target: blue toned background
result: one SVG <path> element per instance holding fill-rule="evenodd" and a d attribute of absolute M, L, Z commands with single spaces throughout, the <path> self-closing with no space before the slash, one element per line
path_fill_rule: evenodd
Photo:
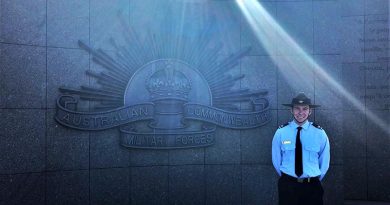
<path fill-rule="evenodd" d="M 241 7 L 233 0 L 0 0 L 0 204 L 249 204 L 277 204 L 277 175 L 271 164 L 271 141 L 277 126 L 291 119 L 288 109 L 280 104 L 289 102 L 298 92 L 303 91 L 316 103 L 323 105 L 312 114 L 311 120 L 322 126 L 330 138 L 332 159 L 330 169 L 324 180 L 326 204 L 343 204 L 344 200 L 390 201 L 390 137 L 389 5 L 388 0 L 258 0 L 265 12 L 252 10 L 253 23 L 244 13 L 245 4 Z M 114 57 L 116 49 L 110 42 L 111 37 L 119 45 L 127 45 L 121 21 L 138 32 L 139 42 L 144 45 L 150 34 L 197 40 L 198 35 L 209 25 L 213 25 L 207 38 L 211 39 L 210 49 L 222 42 L 223 48 L 215 58 L 223 58 L 251 46 L 250 51 L 230 73 L 246 75 L 234 85 L 234 88 L 267 89 L 271 109 L 272 121 L 264 126 L 255 129 L 235 130 L 217 127 L 215 144 L 209 147 L 178 150 L 149 150 L 127 149 L 119 145 L 119 129 L 91 132 L 73 130 L 59 125 L 54 119 L 59 86 L 78 88 L 83 85 L 97 85 L 96 80 L 85 73 L 89 70 L 98 72 L 104 69 L 92 61 L 90 54 L 78 46 L 79 40 L 95 48 L 100 48 Z M 92 105 L 85 101 L 78 109 L 87 111 Z M 263 24 L 267 13 L 272 18 L 268 28 Z"/>

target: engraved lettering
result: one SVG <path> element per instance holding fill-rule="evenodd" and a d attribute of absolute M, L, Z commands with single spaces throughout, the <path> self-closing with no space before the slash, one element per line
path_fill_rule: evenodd
<path fill-rule="evenodd" d="M 90 118 L 83 118 L 83 123 L 81 124 L 85 127 L 88 127 L 90 123 Z"/>
<path fill-rule="evenodd" d="M 79 126 L 81 123 L 81 116 L 79 115 L 77 115 L 77 118 L 74 114 L 73 116 L 73 124 L 77 126 Z"/>
<path fill-rule="evenodd" d="M 101 125 L 104 126 L 109 125 L 109 122 L 108 117 L 105 116 L 101 118 Z"/>

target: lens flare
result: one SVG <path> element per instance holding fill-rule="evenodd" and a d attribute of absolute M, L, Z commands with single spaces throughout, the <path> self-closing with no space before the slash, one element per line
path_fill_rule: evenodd
<path fill-rule="evenodd" d="M 366 117 L 381 128 L 388 134 L 390 134 L 390 130 L 388 125 L 371 111 L 365 108 L 367 107 L 352 95 L 320 66 L 299 44 L 288 34 L 257 0 L 236 0 L 237 5 L 241 10 L 257 39 L 263 46 L 279 69 L 286 80 L 293 89 L 298 90 L 303 87 L 310 86 L 310 81 L 306 81 L 308 73 L 315 72 L 320 80 L 327 83 L 334 92 L 338 95 L 343 97 L 353 105 L 358 110 L 366 114 Z M 282 50 L 277 50 L 278 53 L 287 53 L 291 55 L 277 55 L 273 55 L 275 52 L 275 43 L 282 46 Z M 290 78 L 294 75 L 294 79 Z"/>

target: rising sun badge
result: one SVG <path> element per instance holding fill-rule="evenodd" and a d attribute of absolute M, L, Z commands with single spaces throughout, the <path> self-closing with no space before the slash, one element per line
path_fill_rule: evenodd
<path fill-rule="evenodd" d="M 115 50 L 115 57 L 100 49 L 93 49 L 79 40 L 79 47 L 91 54 L 94 62 L 102 66 L 105 70 L 101 72 L 86 71 L 86 74 L 98 80 L 96 86 L 82 86 L 78 88 L 60 87 L 61 94 L 57 100 L 57 110 L 55 119 L 64 126 L 80 130 L 101 130 L 118 127 L 120 131 L 120 139 L 123 146 L 131 148 L 158 149 L 188 148 L 210 146 L 216 142 L 215 131 L 217 127 L 236 129 L 248 129 L 262 126 L 270 121 L 270 113 L 266 90 L 234 89 L 234 85 L 246 76 L 241 74 L 233 75 L 230 71 L 238 68 L 239 60 L 250 52 L 250 47 L 242 50 L 222 59 L 218 58 L 223 44 L 212 47 L 208 32 L 211 30 L 206 28 L 200 35 L 197 41 L 191 40 L 183 43 L 183 38 L 178 39 L 169 36 L 161 37 L 154 35 L 148 35 L 147 43 L 141 44 L 134 30 L 126 26 L 125 38 L 128 45 L 119 46 L 112 40 Z M 91 111 L 79 111 L 77 107 L 80 100 L 87 101 L 91 104 Z"/>

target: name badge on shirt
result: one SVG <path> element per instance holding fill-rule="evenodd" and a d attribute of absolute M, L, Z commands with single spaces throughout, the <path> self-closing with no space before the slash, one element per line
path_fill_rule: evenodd
<path fill-rule="evenodd" d="M 285 140 L 287 141 L 283 141 L 282 144 L 291 144 L 291 141 L 289 140 Z"/>

